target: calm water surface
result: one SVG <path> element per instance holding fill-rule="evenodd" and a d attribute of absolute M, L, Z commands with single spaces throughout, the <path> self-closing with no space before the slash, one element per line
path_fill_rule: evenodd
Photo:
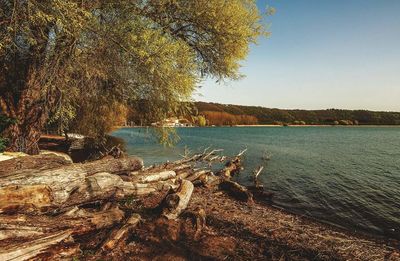
<path fill-rule="evenodd" d="M 274 204 L 296 213 L 302 214 L 355 231 L 365 232 L 400 239 L 400 128 L 396 127 L 229 127 L 213 127 L 211 128 L 178 128 L 177 131 L 181 139 L 175 148 L 166 148 L 158 144 L 145 128 L 126 128 L 115 131 L 113 135 L 124 139 L 129 154 L 138 155 L 144 159 L 146 165 L 179 158 L 186 147 L 195 152 L 202 151 L 205 147 L 224 148 L 224 155 L 234 155 L 244 148 L 248 148 L 244 162 L 245 170 L 236 178 L 242 183 L 251 183 L 251 173 L 257 166 L 265 165 L 265 169 L 259 177 L 267 190 L 275 192 Z M 265 156 L 271 156 L 269 161 L 264 161 Z"/>

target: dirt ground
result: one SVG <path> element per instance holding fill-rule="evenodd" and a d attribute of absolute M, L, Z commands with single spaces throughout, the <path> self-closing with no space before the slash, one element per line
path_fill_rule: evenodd
<path fill-rule="evenodd" d="M 143 221 L 122 248 L 106 253 L 98 253 L 84 252 L 83 258 L 90 260 L 237 260 L 400 260 L 399 242 L 395 241 L 387 242 L 372 239 L 359 235 L 353 235 L 348 232 L 279 210 L 263 203 L 250 203 L 238 201 L 220 191 L 201 188 L 197 188 L 193 194 L 187 211 L 176 221 L 168 221 L 158 217 L 157 208 L 151 210 L 151 206 L 157 206 L 164 195 L 156 195 L 141 202 L 129 202 L 133 206 L 132 211 L 141 213 Z"/>

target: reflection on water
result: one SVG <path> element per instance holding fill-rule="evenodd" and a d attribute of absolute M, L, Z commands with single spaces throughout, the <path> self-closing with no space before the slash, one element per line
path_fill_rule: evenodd
<path fill-rule="evenodd" d="M 187 147 L 195 153 L 209 146 L 216 148 L 224 148 L 224 155 L 234 155 L 247 146 L 248 150 L 244 160 L 245 170 L 237 179 L 243 183 L 251 183 L 251 172 L 259 165 L 266 164 L 266 168 L 260 176 L 260 179 L 268 190 L 275 192 L 274 203 L 288 210 L 351 229 L 400 239 L 400 128 L 394 127 L 291 127 L 287 128 L 271 127 L 222 127 L 218 128 L 181 128 L 177 130 L 181 138 L 176 147 L 171 148 L 160 146 L 145 128 L 124 128 L 116 131 L 112 134 L 125 140 L 128 153 L 138 155 L 143 158 L 146 164 L 178 159 Z M 265 162 L 265 154 L 272 158 Z"/>

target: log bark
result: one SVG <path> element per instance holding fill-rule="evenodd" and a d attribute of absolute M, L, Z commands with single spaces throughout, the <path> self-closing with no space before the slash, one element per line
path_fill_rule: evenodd
<path fill-rule="evenodd" d="M 37 239 L 32 241 L 15 244 L 8 248 L 2 248 L 0 251 L 0 260 L 8 261 L 15 260 L 20 260 L 20 261 L 32 259 L 39 255 L 49 251 L 49 249 L 63 242 L 70 240 L 71 231 L 67 231 L 57 232 L 51 234 Z"/>
<path fill-rule="evenodd" d="M 25 172 L 0 179 L 0 212 L 11 213 L 17 211 L 28 212 L 32 212 L 36 211 L 41 212 L 68 206 L 77 205 L 99 199 L 105 199 L 111 197 L 114 193 L 118 196 L 148 194 L 159 187 L 144 186 L 123 181 L 119 175 L 113 175 L 136 170 L 142 167 L 142 160 L 135 157 L 130 158 L 118 159 L 109 158 L 85 164 L 74 164 L 56 169 L 48 170 L 37 173 L 25 173 Z"/>
<path fill-rule="evenodd" d="M 3 101 L 7 108 L 6 115 L 16 119 L 16 122 L 7 128 L 4 133 L 9 140 L 9 146 L 6 150 L 16 152 L 18 151 L 33 155 L 39 154 L 39 148 L 38 143 L 41 133 L 46 122 L 48 120 L 50 104 L 54 104 L 55 100 L 53 96 L 49 95 L 43 96 L 43 83 L 40 75 L 37 70 L 36 61 L 25 67 L 25 69 L 19 69 L 24 75 L 19 75 L 23 78 L 13 79 L 12 82 L 16 85 L 11 88 L 6 88 L 2 90 L 0 96 L 4 97 Z"/>
<path fill-rule="evenodd" d="M 245 187 L 241 185 L 236 182 L 228 180 L 224 180 L 219 184 L 220 189 L 227 191 L 231 196 L 240 200 L 250 202 L 248 203 L 253 202 L 253 196 Z"/>
<path fill-rule="evenodd" d="M 163 212 L 163 216 L 167 218 L 168 219 L 177 219 L 178 217 L 187 206 L 190 200 L 192 193 L 194 189 L 194 185 L 190 181 L 186 180 L 182 180 L 181 184 L 177 192 L 173 194 L 167 196 L 165 201 L 166 203 L 166 207 Z"/>
<path fill-rule="evenodd" d="M 220 175 L 224 177 L 229 179 L 233 177 L 233 175 L 240 171 L 240 158 L 235 158 L 234 160 L 230 161 L 226 164 L 225 168 L 218 172 L 218 175 Z"/>
<path fill-rule="evenodd" d="M 82 209 L 77 209 L 73 212 L 66 213 L 62 215 L 53 216 L 43 215 L 26 215 L 22 214 L 14 215 L 0 215 L 0 247 L 2 244 L 3 240 L 19 238 L 28 241 L 48 235 L 55 231 L 70 231 L 70 235 L 78 236 L 92 232 L 101 229 L 110 227 L 122 221 L 124 217 L 124 212 L 117 207 L 116 207 L 103 211 L 90 211 Z"/>
<path fill-rule="evenodd" d="M 4 161 L 0 161 L 0 178 L 17 174 L 23 172 L 39 172 L 45 170 L 53 169 L 68 165 L 69 165 L 73 162 L 63 157 L 53 154 L 40 154 L 42 155 L 27 156 L 14 158 Z"/>
<path fill-rule="evenodd" d="M 178 186 L 172 181 L 150 183 L 135 183 L 123 181 L 120 176 L 107 173 L 98 173 L 88 177 L 78 177 L 75 179 L 66 180 L 66 183 L 53 181 L 52 183 L 43 184 L 9 185 L 0 188 L 0 213 L 13 213 L 17 212 L 24 213 L 40 213 L 54 211 L 60 211 L 67 209 L 71 206 L 78 206 L 97 201 L 118 199 L 122 199 L 128 196 L 142 196 L 167 189 L 174 189 Z"/>
<path fill-rule="evenodd" d="M 139 223 L 141 219 L 140 215 L 136 214 L 133 214 L 121 228 L 112 232 L 108 240 L 103 244 L 102 249 L 103 251 L 112 250 L 118 243 L 122 241 L 128 237 L 130 231 L 136 227 Z"/>
<path fill-rule="evenodd" d="M 196 181 L 197 180 L 203 176 L 208 174 L 211 172 L 208 170 L 200 170 L 196 171 L 192 174 L 185 178 L 188 180 L 192 182 Z"/>
<path fill-rule="evenodd" d="M 157 173 L 143 173 L 139 174 L 135 177 L 134 177 L 132 181 L 136 181 L 139 183 L 149 183 L 154 182 L 163 181 L 177 177 L 175 171 L 169 170 L 166 171 L 162 171 Z"/>
<path fill-rule="evenodd" d="M 0 215 L 0 260 L 28 260 L 33 259 L 38 260 L 42 260 L 39 256 L 46 256 L 46 260 L 55 260 L 55 257 L 71 257 L 71 253 L 76 253 L 79 248 L 74 242 L 74 238 L 105 228 L 109 228 L 122 221 L 124 217 L 124 213 L 116 207 L 106 211 L 92 212 L 83 210 L 79 210 L 73 213 L 53 217 L 49 216 L 8 215 Z"/>

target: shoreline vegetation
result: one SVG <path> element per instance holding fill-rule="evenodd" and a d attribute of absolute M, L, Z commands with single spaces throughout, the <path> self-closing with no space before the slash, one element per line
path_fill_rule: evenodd
<path fill-rule="evenodd" d="M 348 260 L 400 260 L 399 241 L 353 232 L 288 212 L 273 206 L 271 199 L 274 195 L 256 181 L 261 168 L 254 174 L 254 186 L 245 187 L 233 181 L 232 177 L 240 172 L 243 151 L 233 156 L 222 155 L 220 150 L 207 149 L 197 154 L 187 155 L 178 161 L 144 167 L 142 160 L 133 156 L 116 159 L 108 156 L 96 161 L 75 164 L 63 153 L 18 157 L 0 162 L 1 203 L 0 260 L 27 260 L 33 259 L 50 260 L 72 257 L 78 260 L 120 260 L 130 256 L 136 260 Z M 222 163 L 224 167 L 212 174 L 209 165 Z M 20 190 L 9 190 L 7 184 L 20 186 Z"/>
<path fill-rule="evenodd" d="M 253 125 L 236 125 L 208 126 L 185 126 L 173 127 L 176 128 L 182 128 L 203 127 L 207 128 L 220 127 L 340 127 L 353 128 L 374 127 L 394 127 L 392 128 L 400 127 L 400 125 L 308 125 L 310 124 L 302 125 L 284 125 L 264 124 L 257 124 Z M 126 126 L 122 125 L 120 126 L 114 126 L 112 130 L 113 131 L 123 128 L 139 128 L 154 127 L 152 126 Z"/>
<path fill-rule="evenodd" d="M 336 109 L 314 110 L 286 109 L 267 108 L 258 106 L 249 106 L 226 104 L 199 102 L 195 102 L 194 106 L 199 115 L 209 115 L 213 116 L 210 125 L 252 125 L 257 124 L 288 125 L 341 125 L 345 126 L 352 125 L 400 125 L 400 112 L 368 111 L 370 110 L 354 110 Z M 244 115 L 253 118 L 253 122 L 249 123 L 236 122 L 232 116 Z"/>
<path fill-rule="evenodd" d="M 147 120 L 143 120 L 141 115 L 132 110 L 128 110 L 124 121 L 120 122 L 128 126 L 189 127 L 194 126 L 204 127 L 207 126 L 306 126 L 400 126 L 400 112 L 389 112 L 379 111 L 357 110 L 330 109 L 322 110 L 304 110 L 294 109 L 290 110 L 250 106 L 201 102 L 195 102 L 188 105 L 191 109 L 187 113 L 180 116 L 171 117 L 167 117 L 162 120 L 154 122 Z"/>

